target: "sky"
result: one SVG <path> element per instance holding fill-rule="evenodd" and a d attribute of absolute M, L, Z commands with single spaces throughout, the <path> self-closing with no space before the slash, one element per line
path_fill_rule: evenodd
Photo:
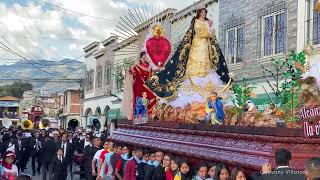
<path fill-rule="evenodd" d="M 181 10 L 198 0 L 0 0 L 0 41 L 23 57 L 30 60 L 44 59 L 58 61 L 65 58 L 76 59 L 80 61 L 84 61 L 83 52 L 84 47 L 94 41 L 102 41 L 108 37 L 113 32 L 115 27 L 119 22 L 120 18 L 127 14 L 128 10 L 139 7 L 146 6 L 150 9 L 155 9 L 159 11 L 169 7 Z M 11 64 L 19 60 L 19 57 L 3 50 L 4 46 L 0 44 L 0 64 Z M 79 13 L 72 13 L 52 5 L 54 5 Z M 53 4 L 49 6 L 46 2 Z"/>

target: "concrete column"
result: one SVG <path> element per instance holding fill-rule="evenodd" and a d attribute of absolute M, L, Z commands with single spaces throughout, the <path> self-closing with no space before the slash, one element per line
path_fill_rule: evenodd
<path fill-rule="evenodd" d="M 305 20 L 305 16 L 307 12 L 306 9 L 306 1 L 310 1 L 308 0 L 298 0 L 297 3 L 297 46 L 297 52 L 299 52 L 303 50 L 306 39 L 305 41 L 305 31 L 306 27 Z"/>
<path fill-rule="evenodd" d="M 106 120 L 106 116 L 104 115 L 102 115 L 99 117 L 99 121 L 101 125 L 100 130 L 100 132 L 103 131 L 105 122 Z"/>

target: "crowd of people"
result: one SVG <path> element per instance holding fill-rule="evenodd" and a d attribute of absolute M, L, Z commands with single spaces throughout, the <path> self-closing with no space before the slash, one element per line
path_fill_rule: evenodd
<path fill-rule="evenodd" d="M 291 155 L 290 151 L 285 149 L 280 149 L 275 152 L 275 160 L 276 168 L 272 168 L 270 164 L 266 164 L 261 168 L 261 172 L 250 172 L 239 167 L 229 167 L 220 163 L 212 163 L 178 156 L 155 149 L 146 149 L 138 146 L 134 147 L 127 144 L 119 144 L 108 139 L 107 133 L 97 134 L 81 131 L 46 130 L 23 131 L 12 128 L 1 130 L 0 152 L 2 156 L 2 160 L 0 166 L 1 180 L 29 180 L 37 173 L 42 175 L 42 180 L 66 180 L 68 173 L 73 174 L 75 168 L 73 165 L 74 161 L 78 161 L 80 171 L 78 171 L 81 179 L 94 180 L 244 180 L 248 179 L 257 180 L 298 180 L 302 179 L 313 180 L 320 180 L 320 158 L 312 158 L 307 162 L 305 171 L 296 170 L 290 167 Z M 31 159 L 32 176 L 24 174 L 29 160 Z"/>

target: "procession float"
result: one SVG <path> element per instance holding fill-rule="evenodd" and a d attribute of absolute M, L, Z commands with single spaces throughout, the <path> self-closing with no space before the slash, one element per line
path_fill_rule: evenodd
<path fill-rule="evenodd" d="M 168 36 L 170 29 L 167 25 L 172 23 L 175 16 L 170 9 L 152 18 L 146 18 L 147 22 L 131 29 L 127 27 L 127 33 L 136 32 L 135 36 L 144 32 L 137 41 L 139 45 L 136 52 L 136 61 L 121 72 L 125 81 L 122 102 L 122 112 L 128 118 L 113 120 L 112 132 L 110 138 L 115 141 L 146 147 L 159 149 L 176 154 L 186 156 L 191 158 L 225 163 L 231 166 L 241 165 L 248 170 L 260 171 L 263 164 L 274 161 L 274 153 L 280 146 L 291 150 L 293 158 L 292 166 L 302 170 L 307 159 L 316 156 L 320 156 L 320 136 L 320 110 L 319 106 L 320 102 L 320 79 L 318 71 L 319 65 L 311 64 L 306 56 L 310 55 L 311 47 L 307 47 L 301 52 L 292 51 L 285 59 L 272 59 L 268 67 L 262 64 L 258 71 L 262 71 L 267 85 L 264 89 L 267 96 L 266 102 L 267 106 L 262 110 L 253 103 L 256 97 L 255 86 L 246 79 L 240 79 L 231 74 L 216 36 L 214 21 L 209 17 L 206 6 L 201 5 L 195 10 L 185 31 L 178 40 Z M 138 21 L 138 16 L 132 23 L 125 21 L 127 15 L 121 20 L 130 27 L 134 26 L 134 21 Z M 118 27 L 117 32 L 126 33 L 125 28 Z M 129 15 L 135 19 L 133 14 L 129 9 Z"/>

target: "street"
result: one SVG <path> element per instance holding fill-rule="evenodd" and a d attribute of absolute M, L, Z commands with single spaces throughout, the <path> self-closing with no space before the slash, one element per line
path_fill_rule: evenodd
<path fill-rule="evenodd" d="M 32 175 L 32 170 L 31 161 L 31 157 L 28 163 L 27 168 L 23 174 Z M 42 174 L 38 175 L 40 174 L 36 173 L 36 176 L 32 176 L 32 180 L 42 180 Z M 80 180 L 79 176 L 77 175 L 76 174 L 73 178 L 73 180 Z M 68 176 L 67 180 L 71 180 L 70 172 L 69 174 L 68 172 Z M 74 168 L 73 166 L 73 170 L 75 170 L 75 166 Z M 77 171 L 78 169 L 78 168 L 76 169 Z M 37 164 L 36 165 L 37 167 Z"/>

